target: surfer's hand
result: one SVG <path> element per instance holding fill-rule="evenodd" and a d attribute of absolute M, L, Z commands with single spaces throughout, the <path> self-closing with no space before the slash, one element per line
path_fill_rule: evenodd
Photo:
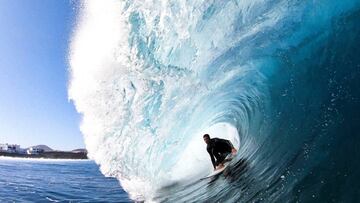
<path fill-rule="evenodd" d="M 234 147 L 232 150 L 232 155 L 234 155 L 238 152 L 237 151 Z"/>

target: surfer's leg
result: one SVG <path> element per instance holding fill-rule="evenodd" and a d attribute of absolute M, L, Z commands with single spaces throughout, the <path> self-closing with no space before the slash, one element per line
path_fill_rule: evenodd
<path fill-rule="evenodd" d="M 216 167 L 216 170 L 221 169 L 225 166 L 224 165 L 223 163 L 219 163 Z"/>
<path fill-rule="evenodd" d="M 229 153 L 222 153 L 219 160 L 219 163 L 223 164 L 228 161 L 230 161 L 225 158 L 227 157 Z"/>
<path fill-rule="evenodd" d="M 225 163 L 230 161 L 232 160 L 231 156 L 230 158 L 227 158 L 230 153 L 225 153 L 221 154 L 221 155 L 216 163 L 216 170 L 223 168 Z"/>
<path fill-rule="evenodd" d="M 216 170 L 219 169 L 223 168 L 224 166 L 225 161 L 226 163 L 225 157 L 226 159 L 227 154 L 219 154 L 219 156 L 217 156 L 217 159 L 215 163 L 216 169 Z"/>

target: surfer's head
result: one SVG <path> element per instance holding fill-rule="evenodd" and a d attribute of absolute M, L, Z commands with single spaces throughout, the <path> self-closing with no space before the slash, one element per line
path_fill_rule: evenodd
<path fill-rule="evenodd" d="M 210 138 L 209 134 L 205 134 L 204 133 L 203 138 L 206 144 L 209 144 L 210 140 Z"/>

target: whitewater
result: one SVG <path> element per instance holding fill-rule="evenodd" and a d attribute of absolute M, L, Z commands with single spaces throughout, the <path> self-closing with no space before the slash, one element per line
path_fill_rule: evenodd
<path fill-rule="evenodd" d="M 133 200 L 163 202 L 242 202 L 347 201 L 359 200 L 359 183 L 355 182 L 360 176 L 357 170 L 359 154 L 355 144 L 359 142 L 358 130 L 360 94 L 358 89 L 360 78 L 360 2 L 355 0 L 332 1 L 244 0 L 221 1 L 201 0 L 177 1 L 148 0 L 140 1 L 93 1 L 82 1 L 77 5 L 78 15 L 70 43 L 69 58 L 69 96 L 82 116 L 81 130 L 90 156 L 99 166 L 103 174 L 117 178 Z M 212 165 L 202 138 L 203 133 L 230 140 L 238 150 L 235 160 L 230 164 L 231 173 L 212 180 L 199 180 L 212 172 Z"/>

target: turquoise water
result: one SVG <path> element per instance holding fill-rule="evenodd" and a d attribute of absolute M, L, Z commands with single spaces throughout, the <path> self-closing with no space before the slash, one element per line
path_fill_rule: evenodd
<path fill-rule="evenodd" d="M 97 165 L 91 161 L 37 160 L 16 159 L 6 158 L 0 158 L 0 202 L 129 202 L 128 195 L 122 189 L 116 179 L 104 177 L 100 172 Z"/>

